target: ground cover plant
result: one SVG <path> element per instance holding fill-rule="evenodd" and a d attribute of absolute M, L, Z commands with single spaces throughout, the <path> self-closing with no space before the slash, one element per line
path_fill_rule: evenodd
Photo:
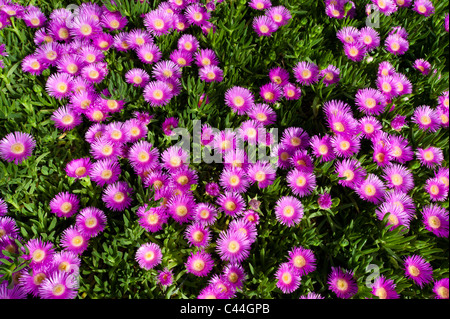
<path fill-rule="evenodd" d="M 449 251 L 448 235 L 449 145 L 448 5 L 445 1 L 411 0 L 334 1 L 302 0 L 203 1 L 191 0 L 143 1 L 127 0 L 97 1 L 0 1 L 0 298 L 101 299 L 187 298 L 290 299 L 448 299 Z"/>

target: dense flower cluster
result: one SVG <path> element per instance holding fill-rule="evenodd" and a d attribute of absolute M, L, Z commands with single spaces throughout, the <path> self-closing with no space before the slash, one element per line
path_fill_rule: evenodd
<path fill-rule="evenodd" d="M 449 130 L 449 91 L 440 92 L 435 105 L 415 105 L 408 116 L 398 114 L 386 126 L 384 115 L 395 112 L 396 103 L 413 93 L 413 83 L 387 60 L 378 63 L 373 87 L 358 88 L 354 97 L 354 106 L 342 100 L 329 99 L 320 107 L 324 131 L 316 135 L 298 126 L 289 126 L 282 129 L 279 144 L 272 130 L 280 120 L 276 110 L 281 102 L 301 100 L 304 91 L 323 83 L 328 90 L 341 84 L 341 70 L 333 64 L 319 65 L 307 59 L 297 61 L 291 69 L 279 66 L 271 67 L 257 92 L 238 84 L 227 88 L 220 100 L 240 123 L 236 128 L 216 129 L 205 123 L 201 128 L 200 140 L 201 148 L 219 155 L 220 164 L 217 178 L 202 179 L 202 170 L 191 165 L 191 153 L 177 144 L 160 149 L 146 139 L 154 116 L 146 111 L 129 111 L 126 97 L 119 97 L 111 90 L 102 88 L 110 77 L 109 54 L 132 53 L 136 60 L 133 68 L 126 70 L 123 79 L 129 88 L 140 93 L 150 110 L 169 105 L 184 89 L 183 70 L 195 68 L 201 82 L 223 82 L 226 75 L 216 51 L 205 47 L 199 37 L 184 32 L 190 28 L 200 28 L 205 36 L 216 31 L 216 26 L 210 20 L 216 5 L 223 1 L 167 0 L 141 16 L 143 28 L 129 27 L 129 19 L 120 12 L 92 3 L 81 3 L 75 16 L 69 9 L 55 9 L 48 17 L 36 6 L 22 6 L 7 0 L 0 0 L 0 29 L 10 27 L 12 17 L 23 20 L 27 27 L 35 29 L 35 52 L 24 57 L 21 64 L 22 71 L 33 76 L 41 76 L 48 71 L 44 91 L 60 105 L 49 116 L 56 129 L 66 133 L 87 124 L 83 137 L 89 156 L 68 159 L 64 169 L 65 175 L 73 181 L 88 181 L 103 191 L 98 200 L 106 209 L 85 205 L 80 195 L 70 190 L 54 193 L 47 209 L 59 219 L 73 221 L 62 233 L 58 246 L 41 238 L 23 239 L 17 222 L 9 216 L 7 203 L 0 197 L 0 257 L 10 260 L 2 251 L 22 254 L 29 264 L 18 273 L 12 290 L 5 282 L 0 283 L 0 298 L 21 299 L 29 295 L 46 299 L 73 299 L 78 295 L 81 257 L 89 248 L 90 240 L 101 235 L 108 226 L 109 217 L 129 209 L 137 202 L 136 188 L 144 188 L 151 196 L 149 201 L 137 207 L 135 214 L 139 227 L 147 235 L 146 242 L 136 247 L 134 259 L 140 271 L 148 271 L 162 288 L 174 284 L 176 276 L 164 259 L 167 247 L 151 241 L 153 235 L 164 230 L 170 222 L 184 227 L 183 237 L 190 249 L 183 257 L 183 267 L 187 278 L 208 277 L 207 284 L 197 294 L 198 299 L 235 298 L 248 278 L 245 265 L 257 240 L 261 217 L 259 200 L 246 197 L 251 186 L 262 192 L 282 184 L 286 192 L 269 205 L 273 218 L 281 229 L 296 229 L 305 217 L 305 200 L 318 194 L 316 202 L 320 210 L 329 211 L 335 205 L 329 190 L 320 185 L 317 174 L 319 166 L 330 164 L 342 191 L 357 197 L 373 209 L 373 217 L 378 224 L 385 222 L 389 231 L 408 231 L 415 218 L 427 232 L 439 238 L 449 238 L 449 214 L 443 203 L 448 200 L 449 172 L 442 149 L 432 144 L 411 143 L 401 132 L 406 125 L 419 132 L 430 133 Z M 314 247 L 297 245 L 287 252 L 287 261 L 278 264 L 271 279 L 283 294 L 293 293 L 318 267 L 320 261 Z M 371 27 L 344 26 L 335 33 L 350 63 L 360 62 L 381 47 L 380 33 Z M 432 283 L 435 298 L 448 299 L 448 278 L 436 277 L 427 256 L 411 254 L 403 257 L 404 277 L 421 288 Z M 253 18 L 252 26 L 258 37 L 270 36 L 293 19 L 287 7 L 272 5 L 271 0 L 250 0 L 247 5 L 253 10 L 265 12 Z M 32 155 L 39 143 L 30 133 L 14 131 L 0 139 L 0 159 L 20 166 Z M 338 298 L 351 298 L 359 292 L 357 273 L 343 265 L 336 265 L 327 270 L 327 289 Z M 433 16 L 435 9 L 430 0 L 372 0 L 366 11 L 374 7 L 388 17 L 404 6 L 425 17 Z M 393 59 L 406 54 L 409 48 L 408 33 L 402 26 L 394 26 L 384 40 L 384 48 Z M 332 19 L 356 18 L 356 3 L 346 0 L 326 0 L 324 13 Z M 382 299 L 400 299 L 394 280 L 383 275 L 377 278 L 371 287 L 372 297 Z M 160 127 L 166 138 L 175 135 L 174 130 L 183 125 L 182 117 L 166 117 Z M 177 35 L 176 49 L 164 53 L 157 44 L 158 38 Z M 434 68 L 425 58 L 417 58 L 410 66 L 426 77 Z M 410 164 L 414 161 L 428 174 L 424 183 L 419 183 Z M 268 147 L 270 156 L 256 159 L 251 150 L 257 146 Z M 415 189 L 423 192 L 429 205 L 418 206 L 412 195 Z M 370 170 L 357 155 L 368 155 L 377 170 Z M 124 173 L 128 168 L 142 185 L 131 185 Z M 310 292 L 299 299 L 324 299 L 321 294 Z M 223 229 L 215 228 L 220 217 L 228 219 Z M 119 113 L 130 114 L 129 119 L 121 121 L 116 119 Z M 208 97 L 202 94 L 198 106 L 209 103 Z M 448 32 L 448 14 L 444 26 Z M 19 249 L 17 241 L 27 249 Z M 2 44 L 0 55 L 5 55 Z"/>

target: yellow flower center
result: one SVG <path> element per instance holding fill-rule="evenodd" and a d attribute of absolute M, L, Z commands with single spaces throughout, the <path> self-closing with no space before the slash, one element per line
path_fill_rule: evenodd
<path fill-rule="evenodd" d="M 364 131 L 369 134 L 373 133 L 374 131 L 374 126 L 372 124 L 368 123 L 367 122 L 364 126 Z"/>
<path fill-rule="evenodd" d="M 64 285 L 60 284 L 56 284 L 53 288 L 52 290 L 52 294 L 55 296 L 60 296 L 64 293 L 66 289 Z"/>
<path fill-rule="evenodd" d="M 422 117 L 421 115 L 420 122 L 425 125 L 429 125 L 431 122 L 431 118 L 427 115 L 423 115 Z"/>
<path fill-rule="evenodd" d="M 182 217 L 186 215 L 188 212 L 188 210 L 186 206 L 182 205 L 181 205 L 176 208 L 176 213 L 177 215 Z"/>
<path fill-rule="evenodd" d="M 411 264 L 408 268 L 408 272 L 414 277 L 415 277 L 419 276 L 421 272 L 420 271 L 416 266 L 412 265 Z"/>
<path fill-rule="evenodd" d="M 328 147 L 325 145 L 320 145 L 318 149 L 319 153 L 319 154 L 324 155 L 328 153 Z"/>
<path fill-rule="evenodd" d="M 431 216 L 428 218 L 428 222 L 431 228 L 432 227 L 434 229 L 439 229 L 441 226 L 441 220 L 436 216 Z"/>
<path fill-rule="evenodd" d="M 192 265 L 193 269 L 197 271 L 202 271 L 205 267 L 205 262 L 203 260 L 199 259 L 198 259 L 194 261 Z"/>
<path fill-rule="evenodd" d="M 418 11 L 423 14 L 426 13 L 427 10 L 425 6 L 423 5 L 419 5 L 418 7 Z"/>
<path fill-rule="evenodd" d="M 94 217 L 88 217 L 85 222 L 86 227 L 91 228 L 93 228 L 97 226 L 98 222 L 98 220 Z"/>
<path fill-rule="evenodd" d="M 312 76 L 312 72 L 310 70 L 306 69 L 305 69 L 301 72 L 301 76 L 305 79 L 307 79 L 311 77 Z"/>
<path fill-rule="evenodd" d="M 367 45 L 368 45 L 372 43 L 372 37 L 371 37 L 367 35 L 365 37 L 364 35 L 363 42 Z"/>
<path fill-rule="evenodd" d="M 34 275 L 33 281 L 35 285 L 39 285 L 43 282 L 46 277 L 47 276 L 43 273 L 40 273 L 35 276 Z"/>
<path fill-rule="evenodd" d="M 283 211 L 283 215 L 286 217 L 291 217 L 293 216 L 295 211 L 293 207 L 289 205 L 285 207 L 284 207 Z"/>
<path fill-rule="evenodd" d="M 228 247 L 228 251 L 232 253 L 234 253 L 238 252 L 240 248 L 240 244 L 235 240 L 233 240 L 229 242 Z"/>
<path fill-rule="evenodd" d="M 180 65 L 184 65 L 182 66 L 186 65 L 187 61 L 186 63 L 186 59 L 185 59 L 181 57 L 177 59 L 177 63 Z"/>
<path fill-rule="evenodd" d="M 430 188 L 430 193 L 433 195 L 438 195 L 440 191 L 438 186 L 436 185 L 432 185 Z"/>
<path fill-rule="evenodd" d="M 100 75 L 100 73 L 96 70 L 90 70 L 88 74 L 91 79 L 97 79 Z"/>
<path fill-rule="evenodd" d="M 191 42 L 187 42 L 184 44 L 184 48 L 189 51 L 193 48 L 193 46 Z"/>
<path fill-rule="evenodd" d="M 147 162 L 150 158 L 149 153 L 145 151 L 140 151 L 142 152 L 139 152 L 138 156 L 138 160 L 143 163 Z"/>
<path fill-rule="evenodd" d="M 58 267 L 59 270 L 64 271 L 68 271 L 70 266 L 70 265 L 67 261 L 63 261 L 63 263 L 62 261 Z"/>
<path fill-rule="evenodd" d="M 69 213 L 72 209 L 73 206 L 72 205 L 70 202 L 65 202 L 60 206 L 60 210 L 65 214 Z"/>
<path fill-rule="evenodd" d="M 30 65 L 31 68 L 35 70 L 38 70 L 40 67 L 40 63 L 37 61 L 33 61 Z"/>
<path fill-rule="evenodd" d="M 144 257 L 146 261 L 152 261 L 155 257 L 155 255 L 153 251 L 150 251 L 146 252 Z"/>
<path fill-rule="evenodd" d="M 170 161 L 169 161 L 172 167 L 177 167 L 181 165 L 181 161 L 182 162 L 180 157 L 178 156 L 174 156 L 170 158 Z"/>
<path fill-rule="evenodd" d="M 228 280 L 233 283 L 236 283 L 238 281 L 239 277 L 236 273 L 233 272 L 228 275 Z"/>
<path fill-rule="evenodd" d="M 348 287 L 348 284 L 346 280 L 342 279 L 338 279 L 336 285 L 337 289 L 339 289 L 341 291 L 347 291 Z"/>
<path fill-rule="evenodd" d="M 300 268 L 304 267 L 306 265 L 306 261 L 304 257 L 300 255 L 299 255 L 295 257 L 293 262 L 294 262 L 295 267 Z"/>
<path fill-rule="evenodd" d="M 430 161 L 434 159 L 434 155 L 432 151 L 428 151 L 424 152 L 424 158 L 428 161 Z"/>
<path fill-rule="evenodd" d="M 81 246 L 84 242 L 84 240 L 82 236 L 78 235 L 79 236 L 75 236 L 72 240 L 72 242 L 71 240 L 73 246 L 77 247 Z"/>
<path fill-rule="evenodd" d="M 125 199 L 125 194 L 122 192 L 119 191 L 114 194 L 113 198 L 115 202 L 120 203 L 124 201 Z"/>
<path fill-rule="evenodd" d="M 80 28 L 80 32 L 85 36 L 87 36 L 91 34 L 92 32 L 92 27 L 90 25 L 86 24 L 84 25 Z"/>
<path fill-rule="evenodd" d="M 352 47 L 349 52 L 350 56 L 354 57 L 358 55 L 359 51 L 357 48 L 353 47 Z"/>
<path fill-rule="evenodd" d="M 272 82 L 273 81 L 278 84 L 281 84 L 282 80 L 280 76 L 273 76 L 272 78 Z"/>
<path fill-rule="evenodd" d="M 376 102 L 374 98 L 367 98 L 366 100 L 366 104 L 365 102 L 367 108 L 371 109 L 375 107 L 376 106 Z"/>
<path fill-rule="evenodd" d="M 204 237 L 204 233 L 203 232 L 198 230 L 193 233 L 192 237 L 196 242 L 200 242 L 202 241 Z"/>
<path fill-rule="evenodd" d="M 449 289 L 445 287 L 442 286 L 437 289 L 437 292 L 440 297 L 444 299 L 449 299 Z"/>
<path fill-rule="evenodd" d="M 202 210 L 201 210 L 200 214 L 201 218 L 206 219 L 210 216 L 210 212 L 208 210 L 204 209 Z"/>
<path fill-rule="evenodd" d="M 240 180 L 239 176 L 235 175 L 234 175 L 230 177 L 229 182 L 231 186 L 235 186 L 239 185 L 240 181 Z"/>
<path fill-rule="evenodd" d="M 382 84 L 382 88 L 384 92 L 390 92 L 392 89 L 391 85 L 388 83 L 386 82 Z"/>
<path fill-rule="evenodd" d="M 230 211 L 234 211 L 236 209 L 237 205 L 232 201 L 227 201 L 225 205 L 226 210 Z"/>
<path fill-rule="evenodd" d="M 196 21 L 201 21 L 203 17 L 203 16 L 200 12 L 196 12 L 193 16 L 193 19 Z"/>
<path fill-rule="evenodd" d="M 403 177 L 399 174 L 393 174 L 391 177 L 392 184 L 396 186 L 398 186 L 402 185 L 403 181 Z"/>
<path fill-rule="evenodd" d="M 342 141 L 341 140 L 340 145 L 341 150 L 345 150 L 344 151 L 349 149 L 350 147 L 350 143 L 347 141 Z"/>
<path fill-rule="evenodd" d="M 80 176 L 84 175 L 85 174 L 87 170 L 86 171 L 86 167 L 78 167 L 75 171 L 75 175 Z"/>
<path fill-rule="evenodd" d="M 235 106 L 240 107 L 244 105 L 245 101 L 243 98 L 244 97 L 238 96 L 236 96 L 233 100 L 233 101 L 235 105 Z"/>
<path fill-rule="evenodd" d="M 147 218 L 147 221 L 150 225 L 154 225 L 158 223 L 159 219 L 158 215 L 154 213 L 150 213 Z"/>
<path fill-rule="evenodd" d="M 185 185 L 189 182 L 189 178 L 185 175 L 181 176 L 180 175 L 177 179 L 177 182 L 181 185 Z"/>
<path fill-rule="evenodd" d="M 40 249 L 36 249 L 33 253 L 32 255 L 33 257 L 33 261 L 37 262 L 41 262 L 46 256 L 45 252 L 44 251 Z"/>
<path fill-rule="evenodd" d="M 291 145 L 296 147 L 301 145 L 301 139 L 298 137 L 292 137 L 290 140 Z"/>
<path fill-rule="evenodd" d="M 46 53 L 46 57 L 47 59 L 52 61 L 56 59 L 57 57 L 57 53 L 54 51 L 50 51 Z"/>
<path fill-rule="evenodd" d="M 340 132 L 344 132 L 345 128 L 343 124 L 340 122 L 336 122 L 332 124 L 334 125 L 333 126 L 335 130 L 335 131 Z"/>
<path fill-rule="evenodd" d="M 283 274 L 281 278 L 283 282 L 283 283 L 288 284 L 290 284 L 291 283 L 293 278 L 292 279 L 292 275 L 288 272 L 287 272 L 283 273 Z"/>
<path fill-rule="evenodd" d="M 164 24 L 165 25 L 163 20 L 161 19 L 155 19 L 154 23 L 154 27 L 158 30 L 160 30 L 164 28 Z"/>
<path fill-rule="evenodd" d="M 386 299 L 387 297 L 387 293 L 385 289 L 386 288 L 380 287 L 375 290 L 375 295 L 379 297 L 379 299 Z"/>
<path fill-rule="evenodd" d="M 266 178 L 266 174 L 264 172 L 260 171 L 256 173 L 255 176 L 255 180 L 259 182 L 261 182 L 265 180 Z"/>
<path fill-rule="evenodd" d="M 102 149 L 102 154 L 106 156 L 108 156 L 112 154 L 113 150 L 113 148 L 109 145 L 105 145 Z"/>
<path fill-rule="evenodd" d="M 153 98 L 155 98 L 157 100 L 161 100 L 163 97 L 163 93 L 161 89 L 155 89 L 153 92 Z"/>
<path fill-rule="evenodd" d="M 289 158 L 289 153 L 285 152 L 283 152 L 280 154 L 280 158 L 284 161 L 287 161 Z"/>
<path fill-rule="evenodd" d="M 222 140 L 220 147 L 221 145 L 221 149 L 223 150 L 226 150 L 230 148 L 231 148 L 231 141 L 227 140 L 223 141 Z"/>
<path fill-rule="evenodd" d="M 25 148 L 24 144 L 18 142 L 13 144 L 12 144 L 10 149 L 12 153 L 17 154 L 22 154 L 25 150 Z"/>
<path fill-rule="evenodd" d="M 399 43 L 397 42 L 393 42 L 391 45 L 391 49 L 394 51 L 398 51 L 400 47 Z"/>
<path fill-rule="evenodd" d="M 66 93 L 68 89 L 68 87 L 66 83 L 59 83 L 57 87 L 59 92 L 62 93 Z"/>
<path fill-rule="evenodd" d="M 354 172 L 352 170 L 348 169 L 343 172 L 343 176 L 346 177 L 346 180 L 349 181 L 353 180 L 355 175 L 354 176 Z"/>
<path fill-rule="evenodd" d="M 269 29 L 267 25 L 261 25 L 259 28 L 260 32 L 264 34 L 268 33 L 269 31 Z"/>
<path fill-rule="evenodd" d="M 302 187 L 306 184 L 306 180 L 305 177 L 301 176 L 297 178 L 296 181 L 296 185 L 300 187 Z"/>
<path fill-rule="evenodd" d="M 32 18 L 30 21 L 30 23 L 34 26 L 38 26 L 40 24 L 40 20 L 39 19 L 35 17 L 36 18 Z"/>
<path fill-rule="evenodd" d="M 118 20 L 115 19 L 111 21 L 110 22 L 109 24 L 111 28 L 115 29 L 119 28 L 120 24 Z"/>
<path fill-rule="evenodd" d="M 398 217 L 395 215 L 391 213 L 390 213 L 388 217 L 388 220 L 390 225 L 394 225 L 394 226 L 398 225 L 399 221 Z"/>
<path fill-rule="evenodd" d="M 154 55 L 152 53 L 148 52 L 144 54 L 144 61 L 145 59 L 148 63 L 149 62 L 153 61 L 154 57 Z"/>

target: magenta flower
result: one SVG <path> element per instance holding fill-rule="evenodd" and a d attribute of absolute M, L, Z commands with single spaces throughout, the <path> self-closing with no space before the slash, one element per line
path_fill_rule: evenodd
<path fill-rule="evenodd" d="M 121 181 L 108 185 L 103 191 L 102 200 L 105 204 L 107 208 L 116 211 L 122 211 L 129 207 L 132 201 L 131 195 L 133 192 L 133 188 L 129 187 L 127 182 Z"/>
<path fill-rule="evenodd" d="M 90 237 L 95 237 L 101 233 L 106 227 L 107 219 L 105 213 L 101 210 L 97 208 L 93 207 L 86 207 L 80 211 L 76 218 L 76 222 L 75 224 L 77 228 L 83 236 Z"/>
<path fill-rule="evenodd" d="M 316 64 L 308 62 L 299 62 L 294 68 L 293 70 L 296 81 L 301 84 L 304 85 L 308 86 L 318 82 L 319 78 L 320 70 Z"/>
<path fill-rule="evenodd" d="M 376 279 L 372 286 L 372 290 L 371 292 L 372 294 L 380 299 L 399 299 L 400 295 L 396 292 L 395 288 L 396 286 L 393 280 L 392 279 L 388 279 L 383 276 L 381 276 Z"/>
<path fill-rule="evenodd" d="M 260 92 L 259 92 L 262 99 L 267 103 L 275 103 L 280 99 L 282 95 L 282 91 L 280 87 L 276 84 L 272 82 L 270 82 L 260 87 Z"/>
<path fill-rule="evenodd" d="M 297 274 L 293 266 L 289 263 L 282 263 L 279 267 L 275 275 L 277 281 L 276 286 L 284 293 L 291 293 L 298 289 L 300 285 L 301 279 L 300 275 Z"/>
<path fill-rule="evenodd" d="M 16 131 L 17 132 L 7 134 L 4 138 L 0 140 L 0 157 L 4 160 L 8 162 L 13 162 L 17 165 L 21 163 L 31 156 L 36 146 L 36 143 L 34 139 L 30 134 Z"/>
<path fill-rule="evenodd" d="M 78 212 L 79 206 L 79 200 L 77 196 L 68 192 L 60 192 L 50 201 L 49 205 L 52 212 L 56 214 L 56 216 L 61 217 L 70 217 Z"/>
<path fill-rule="evenodd" d="M 421 288 L 425 285 L 431 282 L 433 277 L 433 270 L 430 264 L 422 257 L 418 255 L 413 255 L 405 258 L 404 263 L 405 272 L 405 276 L 413 280 Z"/>
<path fill-rule="evenodd" d="M 192 251 L 185 264 L 187 274 L 188 272 L 196 276 L 201 277 L 207 276 L 212 270 L 214 266 L 214 262 L 210 254 L 205 252 L 203 249 L 194 253 Z"/>
<path fill-rule="evenodd" d="M 287 174 L 286 178 L 289 186 L 294 194 L 300 197 L 303 197 L 309 195 L 313 192 L 316 187 L 316 178 L 314 174 L 305 172 L 299 170 L 294 168 Z"/>
<path fill-rule="evenodd" d="M 358 291 L 358 286 L 353 276 L 353 272 L 340 268 L 332 267 L 332 272 L 329 274 L 328 279 L 329 290 L 334 292 L 338 298 L 344 299 L 348 299 L 355 295 Z"/>
<path fill-rule="evenodd" d="M 258 16 L 253 19 L 252 26 L 254 30 L 258 35 L 259 37 L 264 36 L 270 37 L 273 32 L 277 31 L 278 27 L 276 23 L 270 18 L 264 15 L 262 16 Z"/>
<path fill-rule="evenodd" d="M 141 245 L 136 252 L 135 258 L 141 268 L 148 270 L 152 269 L 162 262 L 162 253 L 160 248 L 157 244 L 153 243 L 146 243 Z"/>
<path fill-rule="evenodd" d="M 247 169 L 247 175 L 251 182 L 257 184 L 258 188 L 265 188 L 273 183 L 276 177 L 276 172 L 271 163 L 258 161 L 253 164 L 249 164 L 249 167 Z"/>
<path fill-rule="evenodd" d="M 277 201 L 275 208 L 275 214 L 277 219 L 280 223 L 289 227 L 294 226 L 300 222 L 304 214 L 303 210 L 303 206 L 301 202 L 296 198 L 292 196 L 284 196 Z"/>
<path fill-rule="evenodd" d="M 250 0 L 248 4 L 250 7 L 256 10 L 261 10 L 261 11 L 269 8 L 273 5 L 272 4 L 270 0 Z"/>
<path fill-rule="evenodd" d="M 163 286 L 168 286 L 172 284 L 173 282 L 173 274 L 172 270 L 168 269 L 169 268 L 164 268 L 161 272 L 161 270 L 158 271 L 158 275 L 157 277 L 158 283 L 162 285 Z"/>
<path fill-rule="evenodd" d="M 415 0 L 413 6 L 413 10 L 417 12 L 417 13 L 426 17 L 430 17 L 429 16 L 434 14 L 435 13 L 435 9 L 432 2 L 428 0 Z"/>
<path fill-rule="evenodd" d="M 293 267 L 295 271 L 299 276 L 303 276 L 308 274 L 316 269 L 316 259 L 312 250 L 308 249 L 298 246 L 289 251 L 288 256 L 289 254 L 289 262 Z"/>
<path fill-rule="evenodd" d="M 370 202 L 377 204 L 381 202 L 384 198 L 385 186 L 378 176 L 371 173 L 367 175 L 365 180 L 361 182 L 359 186 L 356 191 L 361 198 Z"/>
<path fill-rule="evenodd" d="M 239 115 L 242 115 L 252 107 L 254 103 L 254 97 L 250 90 L 238 86 L 234 86 L 226 91 L 225 96 L 225 104 L 228 106 Z"/>
<path fill-rule="evenodd" d="M 433 232 L 437 237 L 441 237 L 448 238 L 449 236 L 449 217 L 448 210 L 435 204 L 431 204 L 424 207 L 421 212 L 422 214 L 422 220 L 427 230 Z"/>
<path fill-rule="evenodd" d="M 242 213 L 245 208 L 245 202 L 242 195 L 239 193 L 231 192 L 227 192 L 227 191 L 223 194 L 219 195 L 217 202 L 221 211 L 230 216 L 234 216 L 239 215 Z"/>
<path fill-rule="evenodd" d="M 78 282 L 70 278 L 70 274 L 63 272 L 54 272 L 43 280 L 39 287 L 38 291 L 39 295 L 42 299 L 75 299 L 78 293 Z"/>
<path fill-rule="evenodd" d="M 443 278 L 439 280 L 434 281 L 433 290 L 436 299 L 449 299 L 449 278 Z"/>
<path fill-rule="evenodd" d="M 336 67 L 332 65 L 328 65 L 328 67 L 320 71 L 320 77 L 323 78 L 323 82 L 324 82 L 326 86 L 337 83 L 340 81 L 340 76 L 339 78 L 340 72 L 340 70 Z"/>
<path fill-rule="evenodd" d="M 220 233 L 216 243 L 217 243 L 216 249 L 222 260 L 231 262 L 232 263 L 240 263 L 248 257 L 250 252 L 250 248 L 251 244 L 247 237 L 241 232 L 234 232 L 229 230 L 227 231 L 223 231 Z"/>
<path fill-rule="evenodd" d="M 73 225 L 65 229 L 62 234 L 61 239 L 61 246 L 67 250 L 72 252 L 77 255 L 81 255 L 87 248 L 89 243 L 89 237 L 84 235 Z"/>

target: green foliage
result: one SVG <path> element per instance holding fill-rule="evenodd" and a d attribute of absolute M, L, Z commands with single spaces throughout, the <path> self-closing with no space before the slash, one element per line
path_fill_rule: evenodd
<path fill-rule="evenodd" d="M 350 25 L 361 28 L 365 25 L 364 0 L 357 3 L 357 19 L 328 19 L 323 1 L 312 0 L 274 1 L 290 10 L 293 18 L 270 37 L 258 37 L 251 27 L 252 19 L 261 13 L 248 7 L 247 2 L 231 0 L 218 4 L 210 19 L 218 28 L 206 35 L 198 28 L 192 27 L 187 31 L 199 39 L 201 48 L 210 48 L 216 52 L 224 73 L 224 80 L 219 83 L 206 83 L 199 80 L 196 66 L 183 68 L 182 92 L 167 105 L 159 108 L 152 108 L 144 101 L 141 90 L 125 83 L 124 75 L 130 68 L 139 67 L 151 73 L 152 67 L 141 63 L 134 52 L 109 51 L 106 55 L 109 71 L 107 79 L 97 86 L 99 92 L 106 87 L 117 98 L 126 100 L 126 109 L 112 116 L 111 120 L 124 121 L 132 117 L 133 111 L 147 111 L 154 115 L 147 138 L 160 151 L 175 143 L 162 133 L 161 125 L 165 118 L 174 116 L 180 119 L 180 126 L 192 130 L 195 119 L 219 129 L 238 127 L 243 118 L 232 113 L 224 103 L 224 92 L 234 85 L 248 88 L 258 97 L 260 86 L 268 82 L 268 69 L 279 66 L 291 71 L 299 61 L 310 61 L 325 69 L 330 63 L 340 69 L 340 83 L 328 86 L 321 83 L 302 88 L 302 97 L 296 101 L 281 101 L 274 106 L 278 120 L 276 124 L 280 135 L 286 127 L 295 126 L 305 129 L 310 136 L 327 132 L 322 107 L 329 100 L 341 100 L 354 107 L 354 97 L 358 89 L 374 86 L 379 62 L 389 61 L 413 83 L 413 94 L 394 100 L 395 112 L 387 111 L 379 117 L 387 133 L 406 137 L 414 149 L 433 145 L 444 150 L 445 159 L 443 165 L 448 168 L 448 127 L 431 134 L 419 130 L 411 123 L 399 133 L 391 129 L 390 122 L 396 113 L 410 118 L 415 107 L 422 105 L 435 106 L 438 96 L 449 87 L 448 35 L 443 28 L 443 16 L 448 9 L 443 1 L 435 1 L 436 13 L 427 19 L 409 10 L 401 10 L 390 16 L 381 15 L 379 31 L 382 42 L 393 26 L 403 26 L 409 33 L 410 48 L 404 56 L 396 57 L 386 51 L 382 45 L 369 55 L 374 59 L 357 63 L 348 60 L 336 35 L 337 30 Z M 138 223 L 136 210 L 145 203 L 156 206 L 151 189 L 145 189 L 125 158 L 120 159 L 122 179 L 134 188 L 133 205 L 123 212 L 108 211 L 101 200 L 102 190 L 87 178 L 76 180 L 65 175 L 64 167 L 72 159 L 89 156 L 89 144 L 84 142 L 84 135 L 90 124 L 87 120 L 71 131 L 64 133 L 55 128 L 50 118 L 54 110 L 66 103 L 47 96 L 45 84 L 50 71 L 37 77 L 21 71 L 21 60 L 35 50 L 33 39 L 35 30 L 27 27 L 23 21 L 12 18 L 12 25 L 0 31 L 0 43 L 6 43 L 5 69 L 0 69 L 0 139 L 10 132 L 21 131 L 32 134 L 38 144 L 32 156 L 19 166 L 0 160 L 0 196 L 7 202 L 10 216 L 16 220 L 24 241 L 34 238 L 50 241 L 60 248 L 61 233 L 74 222 L 74 218 L 58 218 L 51 213 L 48 202 L 60 191 L 69 191 L 80 197 L 82 207 L 95 206 L 107 212 L 108 222 L 105 232 L 90 241 L 88 250 L 82 255 L 81 280 L 78 298 L 195 298 L 207 284 L 208 278 L 198 278 L 186 272 L 184 264 L 192 249 L 184 238 L 185 226 L 171 221 L 158 233 L 147 233 Z M 310 292 L 319 293 L 328 298 L 336 297 L 328 290 L 327 278 L 332 266 L 354 270 L 359 288 L 356 298 L 372 297 L 366 283 L 368 265 L 377 264 L 382 275 L 394 280 L 402 298 L 432 298 L 431 284 L 421 289 L 404 276 L 402 258 L 414 254 L 422 255 L 432 264 L 435 280 L 448 276 L 449 239 L 438 238 L 424 228 L 419 210 L 431 202 L 423 187 L 426 180 L 434 173 L 414 160 L 407 164 L 414 173 L 415 188 L 410 193 L 416 205 L 416 215 L 409 228 L 390 229 L 374 215 L 376 206 L 360 199 L 356 193 L 339 185 L 333 161 L 323 164 L 316 160 L 315 171 L 318 186 L 313 195 L 301 199 L 306 212 L 300 224 L 291 228 L 282 226 L 275 218 L 274 205 L 281 196 L 290 195 L 286 180 L 286 171 L 278 170 L 276 183 L 262 190 L 253 185 L 246 194 L 247 199 L 257 198 L 261 202 L 257 241 L 253 243 L 250 256 L 242 263 L 249 277 L 237 298 L 297 298 Z M 312 249 L 317 259 L 317 269 L 303 278 L 300 289 L 286 296 L 276 286 L 274 275 L 279 265 L 287 260 L 287 252 L 297 245 Z M 163 258 L 161 265 L 175 271 L 175 284 L 167 288 L 157 285 L 156 270 L 145 271 L 139 267 L 135 259 L 136 249 L 145 242 L 154 242 L 162 248 Z M 111 10 L 117 9 L 130 20 L 126 30 L 143 27 L 141 15 L 156 7 L 160 2 L 141 2 L 132 0 L 115 0 L 115 6 L 108 1 L 96 1 Z M 194 191 L 198 202 L 215 202 L 204 190 L 205 183 L 217 179 L 223 167 L 216 164 L 194 163 L 190 166 L 198 171 L 199 183 Z M 0 259 L 0 275 L 10 282 L 14 273 L 26 266 L 27 262 L 19 255 L 3 252 L 7 257 Z M 206 250 L 214 256 L 215 266 L 212 273 L 219 274 L 224 265 L 215 251 L 215 240 L 232 219 L 222 214 L 212 228 L 213 242 Z M 373 163 L 369 144 L 363 144 L 358 158 L 369 173 L 381 175 L 382 169 Z M 155 38 L 165 60 L 176 47 L 180 33 Z M 38 6 L 48 15 L 54 9 L 67 7 L 72 1 L 18 1 Z M 424 57 L 437 72 L 425 77 L 412 68 L 413 60 Z M 316 198 L 325 191 L 330 191 L 334 203 L 330 209 L 320 210 Z M 201 94 L 209 96 L 209 103 L 198 106 Z M 448 200 L 439 204 L 448 209 Z M 354 108 L 357 117 L 364 115 Z"/>

